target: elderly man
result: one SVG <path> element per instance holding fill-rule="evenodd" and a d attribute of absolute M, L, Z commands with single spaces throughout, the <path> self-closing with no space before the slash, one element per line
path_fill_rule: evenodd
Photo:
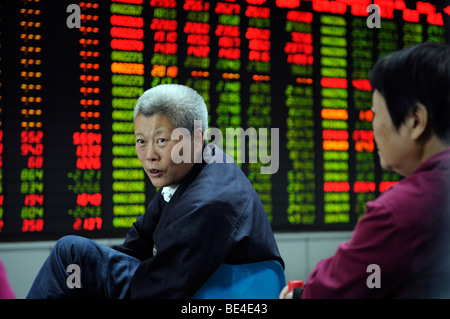
<path fill-rule="evenodd" d="M 100 245 L 88 239 L 75 236 L 66 236 L 58 241 L 37 277 L 27 298 L 54 298 L 77 297 L 104 298 L 191 298 L 222 263 L 243 264 L 268 260 L 275 260 L 283 264 L 267 217 L 259 197 L 237 164 L 229 160 L 224 160 L 227 155 L 213 145 L 205 145 L 204 138 L 208 125 L 208 114 L 203 98 L 194 90 L 185 86 L 172 84 L 158 86 L 148 90 L 139 98 L 134 113 L 136 152 L 146 173 L 154 186 L 160 189 L 149 205 L 145 214 L 138 218 L 126 236 L 124 243 L 111 248 Z M 77 265 L 81 273 L 80 282 L 67 282 L 68 274 L 66 270 L 69 265 Z M 211 156 L 207 162 L 203 159 L 203 155 Z M 194 125 L 194 121 L 199 121 L 201 126 Z"/>
<path fill-rule="evenodd" d="M 294 289 L 294 298 L 365 298 L 450 297 L 450 251 L 449 247 L 450 189 L 450 45 L 435 43 L 424 43 L 384 56 L 374 66 L 370 76 L 373 92 L 373 133 L 382 167 L 405 176 L 403 180 L 383 193 L 380 197 L 367 203 L 365 216 L 360 219 L 349 242 L 340 244 L 334 256 L 320 261 L 307 279 L 304 289 Z M 284 288 L 279 298 L 293 297 Z"/>

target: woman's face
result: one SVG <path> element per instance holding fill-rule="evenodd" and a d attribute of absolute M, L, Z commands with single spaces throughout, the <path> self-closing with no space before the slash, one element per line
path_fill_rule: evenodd
<path fill-rule="evenodd" d="M 374 138 L 377 147 L 381 165 L 383 169 L 392 170 L 403 176 L 407 176 L 411 174 L 408 169 L 408 162 L 415 149 L 406 127 L 403 123 L 397 130 L 392 121 L 392 120 L 384 98 L 378 90 L 375 90 L 372 97 L 372 111 L 374 115 L 372 123 L 372 126 Z"/>

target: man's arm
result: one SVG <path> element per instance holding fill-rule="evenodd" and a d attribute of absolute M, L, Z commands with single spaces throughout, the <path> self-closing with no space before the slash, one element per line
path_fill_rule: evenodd
<path fill-rule="evenodd" d="M 157 193 L 149 205 L 144 215 L 137 218 L 136 222 L 134 222 L 132 227 L 127 233 L 123 244 L 111 246 L 112 248 L 139 259 L 139 260 L 143 261 L 153 256 L 153 233 L 161 214 L 161 209 L 160 205 L 161 199 L 161 194 Z"/>
<path fill-rule="evenodd" d="M 208 205 L 190 211 L 182 218 L 172 223 L 165 229 L 155 233 L 155 245 L 156 255 L 145 261 L 138 267 L 131 283 L 130 298 L 190 298 L 207 280 L 223 261 L 235 245 L 234 238 L 230 236 L 244 212 L 240 216 L 233 212 L 229 214 L 226 207 Z"/>

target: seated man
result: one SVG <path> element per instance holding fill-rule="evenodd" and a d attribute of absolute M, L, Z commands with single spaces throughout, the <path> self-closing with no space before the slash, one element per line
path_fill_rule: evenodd
<path fill-rule="evenodd" d="M 450 189 L 450 48 L 449 44 L 424 43 L 386 55 L 374 65 L 370 77 L 372 89 L 373 132 L 382 168 L 397 172 L 406 178 L 388 189 L 376 199 L 367 203 L 365 216 L 357 223 L 350 241 L 340 244 L 334 256 L 320 261 L 307 279 L 306 284 L 301 294 L 294 290 L 295 297 L 308 298 L 363 298 L 450 297 L 450 251 L 449 247 Z M 280 298 L 287 298 L 287 287 L 280 293 Z"/>
<path fill-rule="evenodd" d="M 154 186 L 161 188 L 149 205 L 146 213 L 138 218 L 127 235 L 123 244 L 111 248 L 100 245 L 88 239 L 75 236 L 66 236 L 58 241 L 37 277 L 27 298 L 59 298 L 78 297 L 101 298 L 191 298 L 222 263 L 243 264 L 268 260 L 277 260 L 283 265 L 268 219 L 258 195 L 236 163 L 225 160 L 226 154 L 212 144 L 205 146 L 204 138 L 207 127 L 208 114 L 203 98 L 191 88 L 174 84 L 158 86 L 148 90 L 139 98 L 134 112 L 136 151 L 143 168 Z M 81 277 L 77 288 L 72 288 L 78 282 L 69 280 L 66 268 L 72 264 L 79 266 Z M 196 119 L 201 122 L 200 128 L 193 124 Z M 210 156 L 207 161 L 201 156 Z"/>

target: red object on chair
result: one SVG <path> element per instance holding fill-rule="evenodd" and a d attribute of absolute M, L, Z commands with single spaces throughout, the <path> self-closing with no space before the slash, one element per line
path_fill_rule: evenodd
<path fill-rule="evenodd" d="M 290 281 L 288 282 L 289 292 L 293 291 L 295 287 L 296 288 L 303 288 L 304 284 L 305 283 L 301 280 L 293 280 L 295 281 Z"/>

